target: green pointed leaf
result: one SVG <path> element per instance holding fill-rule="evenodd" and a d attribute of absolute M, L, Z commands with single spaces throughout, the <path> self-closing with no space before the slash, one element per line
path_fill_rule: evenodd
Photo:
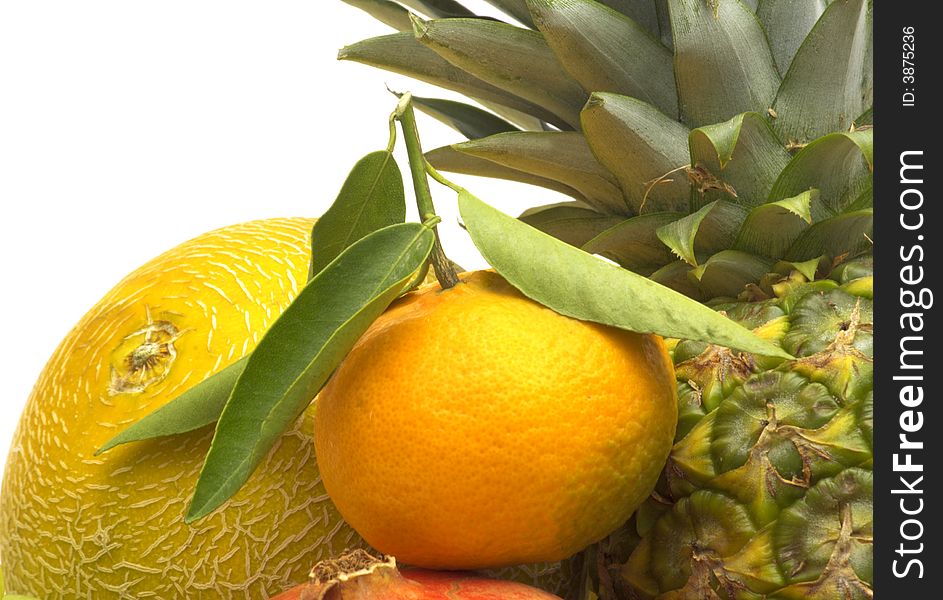
<path fill-rule="evenodd" d="M 858 196 L 854 202 L 853 202 L 845 208 L 845 212 L 852 212 L 869 208 L 873 208 L 873 179 L 862 191 Z"/>
<path fill-rule="evenodd" d="M 756 113 L 743 113 L 726 122 L 702 127 L 692 131 L 689 138 L 691 162 L 699 168 L 694 188 L 700 197 L 698 204 L 704 204 L 719 199 L 730 200 L 747 207 L 755 207 L 765 202 L 776 179 L 788 164 L 791 158 L 774 133 L 765 118 Z"/>
<path fill-rule="evenodd" d="M 547 130 L 547 123 L 541 119 L 533 115 L 499 105 L 492 102 L 478 100 L 482 105 L 493 112 L 514 125 L 519 129 L 531 131 L 543 131 Z"/>
<path fill-rule="evenodd" d="M 337 59 L 354 61 L 403 75 L 451 90 L 483 102 L 492 103 L 535 116 L 546 121 L 560 121 L 551 112 L 473 76 L 452 64 L 419 42 L 413 33 L 409 32 L 376 37 L 361 41 L 341 49 Z"/>
<path fill-rule="evenodd" d="M 413 96 L 412 101 L 416 108 L 451 127 L 469 139 L 477 139 L 504 132 L 518 131 L 517 127 L 497 116 L 484 110 L 464 103 L 448 100 L 433 98 L 425 98 Z"/>
<path fill-rule="evenodd" d="M 249 359 L 218 421 L 214 438 L 199 478 L 186 520 L 190 522 L 209 514 L 239 490 L 281 435 L 301 414 L 359 338 L 371 324 L 404 289 L 430 254 L 434 239 L 431 229 L 414 222 L 390 226 L 373 233 L 351 246 L 314 278 L 268 330 Z"/>
<path fill-rule="evenodd" d="M 786 73 L 798 49 L 825 9 L 827 4 L 826 0 L 805 0 L 797 2 L 793 0 L 759 0 L 756 12 L 766 31 L 771 51 L 780 74 Z"/>
<path fill-rule="evenodd" d="M 622 221 L 623 217 L 599 213 L 580 202 L 564 202 L 559 204 L 535 207 L 527 210 L 520 215 L 520 220 L 537 229 L 571 245 L 580 247 L 604 231 Z"/>
<path fill-rule="evenodd" d="M 815 224 L 807 229 L 793 244 L 786 254 L 786 259 L 792 261 L 804 261 L 824 255 L 834 258 L 847 254 L 854 255 L 872 248 L 873 224 L 873 209 L 864 209 L 838 215 Z"/>
<path fill-rule="evenodd" d="M 660 34 L 660 38 L 663 44 L 669 49 L 673 49 L 673 38 L 671 30 L 671 24 L 668 4 L 670 0 L 654 0 L 658 19 Z"/>
<path fill-rule="evenodd" d="M 498 8 L 521 23 L 529 27 L 533 27 L 533 22 L 525 0 L 485 0 L 490 4 Z"/>
<path fill-rule="evenodd" d="M 166 404 L 155 410 L 117 434 L 96 451 L 96 456 L 122 444 L 189 432 L 216 422 L 249 358 L 243 357 L 235 362 L 190 388 Z"/>
<path fill-rule="evenodd" d="M 818 194 L 818 190 L 809 190 L 797 196 L 782 200 L 761 205 L 752 210 L 743 224 L 737 238 L 734 248 L 748 253 L 760 255 L 773 259 L 779 259 L 783 257 L 794 242 L 812 224 L 811 208 L 812 198 Z"/>
<path fill-rule="evenodd" d="M 670 288 L 686 296 L 696 300 L 700 300 L 704 298 L 703 293 L 697 284 L 695 279 L 690 275 L 695 268 L 683 261 L 677 260 L 666 265 L 653 273 L 648 278 L 660 284 Z"/>
<path fill-rule="evenodd" d="M 628 17 L 641 26 L 654 38 L 660 40 L 661 30 L 658 9 L 658 0 L 599 0 L 599 3 L 604 5 L 619 12 L 623 15 Z"/>
<path fill-rule="evenodd" d="M 566 244 L 490 207 L 464 190 L 459 195 L 460 213 L 473 241 L 486 260 L 504 277 L 527 296 L 564 315 L 633 331 L 654 333 L 665 336 L 706 341 L 762 355 L 790 358 L 783 350 L 700 303 L 636 274 Z"/>
<path fill-rule="evenodd" d="M 651 104 L 673 118 L 679 115 L 671 52 L 644 27 L 617 11 L 593 0 L 528 0 L 537 26 L 567 72 L 587 90 L 594 92 L 611 92 L 633 97 Z M 654 16 L 654 3 L 640 1 L 637 5 L 650 7 Z"/>
<path fill-rule="evenodd" d="M 475 17 L 474 13 L 455 0 L 398 0 L 403 4 L 431 18 L 454 18 Z"/>
<path fill-rule="evenodd" d="M 688 212 L 690 190 L 686 176 L 679 171 L 689 164 L 688 129 L 650 105 L 630 97 L 607 93 L 593 93 L 582 114 L 582 127 L 588 143 L 599 161 L 616 176 L 634 212 Z"/>
<path fill-rule="evenodd" d="M 540 33 L 499 22 L 476 19 L 444 19 L 423 22 L 414 20 L 415 33 L 418 40 L 453 65 L 490 84 L 544 108 L 555 116 L 545 120 L 563 128 L 572 129 L 578 127 L 580 110 L 586 100 L 587 94 L 562 68 Z"/>
<path fill-rule="evenodd" d="M 858 128 L 868 126 L 873 126 L 873 107 L 869 107 L 866 111 L 857 117 L 854 122 L 855 127 Z"/>
<path fill-rule="evenodd" d="M 371 153 L 362 158 L 352 169 L 333 204 L 315 224 L 312 230 L 312 257 L 309 279 L 313 277 L 356 241 L 373 232 L 387 226 L 404 222 L 406 211 L 405 193 L 401 172 L 391 152 L 383 150 Z"/>
<path fill-rule="evenodd" d="M 841 0 L 830 4 L 799 49 L 783 81 L 773 106 L 776 114 L 773 124 L 783 140 L 806 142 L 832 132 L 849 130 L 854 118 L 870 106 L 870 101 L 866 102 L 864 91 L 870 85 L 865 82 L 867 48 L 871 43 L 871 13 L 867 0 Z"/>
<path fill-rule="evenodd" d="M 659 228 L 656 233 L 659 239 L 678 257 L 693 266 L 698 266 L 698 254 L 709 256 L 714 253 L 732 246 L 737 233 L 746 217 L 746 210 L 740 206 L 726 201 L 715 201 L 705 206 L 698 211 Z"/>
<path fill-rule="evenodd" d="M 343 2 L 360 9 L 367 13 L 379 21 L 399 31 L 411 31 L 411 22 L 409 18 L 409 11 L 401 5 L 395 2 L 388 0 L 342 0 Z"/>
<path fill-rule="evenodd" d="M 677 213 L 651 213 L 627 219 L 601 233 L 581 247 L 587 252 L 599 255 L 614 261 L 626 268 L 644 275 L 648 275 L 674 259 L 671 252 L 659 239 L 656 232 L 660 228 L 677 220 L 684 215 Z"/>
<path fill-rule="evenodd" d="M 772 270 L 773 262 L 758 256 L 734 250 L 726 250 L 713 255 L 702 265 L 694 269 L 691 274 L 697 281 L 705 296 L 710 298 L 727 297 L 735 298 L 741 293 L 747 284 L 755 283 Z"/>
<path fill-rule="evenodd" d="M 830 134 L 812 142 L 796 154 L 777 180 L 770 193 L 770 200 L 775 201 L 794 196 L 813 188 L 820 190 L 819 196 L 813 199 L 811 209 L 813 220 L 818 221 L 842 213 L 871 185 L 873 166 L 873 137 L 871 128 L 853 132 Z"/>
<path fill-rule="evenodd" d="M 681 118 L 690 125 L 697 126 L 725 121 L 737 114 L 745 112 L 765 113 L 774 100 L 780 81 L 763 29 L 755 14 L 739 0 L 669 0 L 669 5 L 675 55 L 675 71 L 679 93 Z"/>
<path fill-rule="evenodd" d="M 625 214 L 629 209 L 616 179 L 595 158 L 582 134 L 575 132 L 511 132 L 453 145 L 455 150 L 517 170 L 529 173 L 543 178 L 555 180 L 580 192 L 585 202 L 598 211 L 615 214 Z"/>
<path fill-rule="evenodd" d="M 426 157 L 436 170 L 492 178 L 503 179 L 537 186 L 552 190 L 569 196 L 577 200 L 584 201 L 583 195 L 576 190 L 557 181 L 535 175 L 507 167 L 491 161 L 473 156 L 459 151 L 450 146 L 432 150 L 426 153 Z"/>
<path fill-rule="evenodd" d="M 822 262 L 826 259 L 825 255 L 805 261 L 798 262 L 792 261 L 782 261 L 776 265 L 774 265 L 774 269 L 778 271 L 779 265 L 784 265 L 796 270 L 805 277 L 808 281 L 814 281 L 817 273 Z"/>

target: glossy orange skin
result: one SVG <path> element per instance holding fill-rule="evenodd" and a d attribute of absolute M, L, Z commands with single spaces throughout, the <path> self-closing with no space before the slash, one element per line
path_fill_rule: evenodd
<path fill-rule="evenodd" d="M 621 526 L 652 489 L 672 445 L 677 416 L 674 370 L 662 339 L 564 317 L 527 298 L 492 271 L 463 274 L 464 283 L 445 291 L 432 284 L 399 300 L 362 337 L 320 395 L 316 407 L 316 447 L 325 486 L 343 516 L 373 547 L 407 564 L 434 569 L 479 569 L 567 558 Z"/>

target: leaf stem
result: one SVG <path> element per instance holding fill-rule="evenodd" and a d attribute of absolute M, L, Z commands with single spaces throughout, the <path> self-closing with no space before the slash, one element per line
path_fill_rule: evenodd
<path fill-rule="evenodd" d="M 397 113 L 392 113 L 389 118 L 389 139 L 387 148 L 387 152 L 392 153 L 395 147 L 397 136 L 396 129 L 396 125 Z"/>
<path fill-rule="evenodd" d="M 406 93 L 401 97 L 394 115 L 402 129 L 421 221 L 425 222 L 436 216 L 435 210 L 427 177 L 427 164 L 422 149 L 410 94 Z M 443 289 L 451 288 L 461 282 L 451 262 L 446 256 L 442 247 L 437 228 L 433 225 L 432 230 L 435 235 L 434 246 L 430 257 L 435 275 Z"/>

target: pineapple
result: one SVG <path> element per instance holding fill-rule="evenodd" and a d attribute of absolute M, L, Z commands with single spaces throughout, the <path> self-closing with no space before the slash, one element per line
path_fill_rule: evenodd
<path fill-rule="evenodd" d="M 459 130 L 468 140 L 428 152 L 428 161 L 441 170 L 513 180 L 561 191 L 573 200 L 526 210 L 520 218 L 539 229 L 700 300 L 782 346 L 797 359 L 783 362 L 696 342 L 676 341 L 673 348 L 679 387 L 679 427 L 675 446 L 655 492 L 623 530 L 597 545 L 599 593 L 605 597 L 677 599 L 855 599 L 872 597 L 872 277 L 871 273 L 872 183 L 872 4 L 864 0 L 488 0 L 507 15 L 506 21 L 479 17 L 455 0 L 346 0 L 399 31 L 343 48 L 339 57 L 404 74 L 466 95 L 488 110 L 449 100 L 416 98 L 417 107 Z"/>

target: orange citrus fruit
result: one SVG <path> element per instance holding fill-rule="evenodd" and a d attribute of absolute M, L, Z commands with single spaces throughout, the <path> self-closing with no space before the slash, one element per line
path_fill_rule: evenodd
<path fill-rule="evenodd" d="M 673 367 L 661 337 L 634 333 L 565 317 L 527 298 L 492 271 L 464 274 L 464 283 L 443 292 L 437 285 L 426 286 L 396 302 L 361 338 L 320 395 L 316 405 L 316 447 L 324 484 L 344 518 L 374 547 L 409 564 L 430 568 L 465 569 L 564 559 L 618 528 L 652 490 L 671 447 L 677 418 Z"/>
<path fill-rule="evenodd" d="M 179 436 L 125 445 L 97 457 L 93 452 L 115 434 L 196 383 L 250 352 L 268 327 L 303 286 L 307 276 L 311 219 L 276 219 L 242 224 L 205 234 L 163 254 L 128 276 L 92 308 L 66 337 L 42 372 L 21 418 L 7 463 L 0 500 L 0 555 L 8 592 L 46 598 L 262 598 L 305 580 L 311 564 L 361 542 L 335 511 L 320 482 L 314 454 L 311 410 L 286 433 L 244 488 L 215 514 L 190 526 L 182 521 L 212 435 L 212 426 Z"/>

